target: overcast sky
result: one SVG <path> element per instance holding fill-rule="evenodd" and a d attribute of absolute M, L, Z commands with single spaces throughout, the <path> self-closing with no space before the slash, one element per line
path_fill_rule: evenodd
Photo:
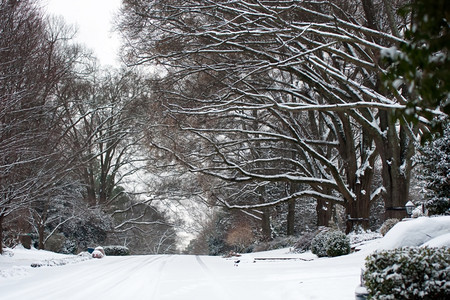
<path fill-rule="evenodd" d="M 120 43 L 117 34 L 112 33 L 112 23 L 113 17 L 120 7 L 121 0 L 42 0 L 42 3 L 47 12 L 54 15 L 62 15 L 68 24 L 72 24 L 76 25 L 78 29 L 77 40 L 81 43 L 85 44 L 88 48 L 92 49 L 102 65 L 119 65 L 117 56 Z"/>

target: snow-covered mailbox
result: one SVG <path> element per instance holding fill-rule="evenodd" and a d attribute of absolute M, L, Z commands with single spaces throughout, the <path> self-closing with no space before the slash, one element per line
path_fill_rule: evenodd
<path fill-rule="evenodd" d="M 103 258 L 105 255 L 104 249 L 103 248 L 99 246 L 100 247 L 96 247 L 92 253 L 92 257 L 95 258 Z"/>

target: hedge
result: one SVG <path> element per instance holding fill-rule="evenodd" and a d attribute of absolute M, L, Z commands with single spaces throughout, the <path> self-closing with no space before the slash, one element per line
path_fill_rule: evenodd
<path fill-rule="evenodd" d="M 365 269 L 363 277 L 369 293 L 369 299 L 435 299 L 449 299 L 450 291 L 450 268 L 449 264 L 450 258 L 450 248 L 406 247 L 397 249 L 377 251 L 366 258 Z"/>

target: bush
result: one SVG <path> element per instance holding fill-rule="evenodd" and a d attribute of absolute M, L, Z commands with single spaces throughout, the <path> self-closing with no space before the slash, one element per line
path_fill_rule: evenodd
<path fill-rule="evenodd" d="M 239 226 L 229 231 L 226 240 L 227 245 L 228 245 L 234 248 L 234 251 L 238 252 L 242 252 L 253 243 L 255 239 L 252 230 L 250 226 Z"/>
<path fill-rule="evenodd" d="M 311 249 L 311 247 L 312 239 L 314 238 L 314 234 L 312 233 L 304 233 L 295 244 L 294 248 L 295 250 L 294 251 L 298 253 L 302 253 L 307 251 Z"/>
<path fill-rule="evenodd" d="M 380 232 L 384 237 L 388 231 L 399 222 L 399 220 L 395 218 L 391 218 L 393 219 L 388 219 L 384 222 L 380 228 Z"/>
<path fill-rule="evenodd" d="M 322 232 L 316 235 L 313 239 L 311 243 L 311 251 L 319 257 L 333 257 L 338 256 L 345 255 L 350 253 L 350 242 L 348 237 L 343 233 L 339 231 L 328 231 L 326 232 Z"/>
<path fill-rule="evenodd" d="M 406 247 L 400 249 L 377 251 L 366 258 L 364 277 L 365 284 L 369 292 L 369 299 L 446 299 L 450 293 L 450 285 L 447 280 L 450 278 L 450 269 L 449 265 L 450 257 L 450 248 L 428 248 Z"/>
<path fill-rule="evenodd" d="M 278 249 L 289 248 L 295 245 L 296 243 L 296 238 L 292 236 L 288 236 L 286 237 L 278 237 L 271 241 L 267 242 L 262 242 L 255 244 L 251 246 L 253 251 L 251 252 L 257 252 L 274 250 Z"/>
<path fill-rule="evenodd" d="M 349 238 L 343 233 L 339 231 L 330 231 L 332 232 L 328 232 L 327 247 L 327 251 L 326 249 L 327 256 L 332 257 L 334 257 L 349 254 L 351 249 L 350 244 Z"/>
<path fill-rule="evenodd" d="M 107 246 L 103 247 L 106 256 L 125 256 L 130 255 L 130 249 L 124 246 L 119 246 L 113 245 L 115 246 Z"/>
<path fill-rule="evenodd" d="M 326 232 L 321 232 L 315 236 L 311 242 L 311 249 L 312 253 L 317 255 L 319 257 L 326 257 L 327 255 L 327 237 L 328 233 Z"/>
<path fill-rule="evenodd" d="M 65 241 L 65 237 L 63 234 L 59 233 L 55 233 L 49 237 L 45 243 L 45 248 L 46 250 L 59 253 L 62 249 L 64 245 Z"/>
<path fill-rule="evenodd" d="M 213 235 L 208 238 L 207 243 L 208 241 L 208 255 L 215 256 L 223 255 L 224 254 L 230 252 L 228 251 L 233 251 L 233 247 L 228 246 L 225 242 L 223 238 L 220 236 Z"/>

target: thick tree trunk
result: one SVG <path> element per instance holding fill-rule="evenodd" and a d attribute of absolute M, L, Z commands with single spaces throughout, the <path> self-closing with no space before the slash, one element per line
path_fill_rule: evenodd
<path fill-rule="evenodd" d="M 382 136 L 374 136 L 376 146 L 382 161 L 382 173 L 383 185 L 386 190 L 384 194 L 385 212 L 385 218 L 402 218 L 406 216 L 406 212 L 404 206 L 408 200 L 411 165 L 411 160 L 414 150 L 414 146 L 412 142 L 406 134 L 403 125 L 395 123 L 394 113 L 389 111 L 380 111 L 379 114 L 381 131 L 386 134 Z M 373 18 L 374 14 L 373 0 L 362 0 L 364 11 L 370 28 L 377 29 L 377 25 Z M 398 36 L 398 31 L 395 22 L 393 14 L 392 6 L 389 1 L 383 0 L 388 19 L 389 25 L 393 34 Z M 380 92 L 381 80 L 377 80 L 376 89 Z"/>
<path fill-rule="evenodd" d="M 366 195 L 360 195 L 367 199 L 358 199 L 349 203 L 346 208 L 347 219 L 346 224 L 346 232 L 347 234 L 354 230 L 359 226 L 366 230 L 369 228 L 370 206 L 370 195 L 368 200 Z"/>
<path fill-rule="evenodd" d="M 387 163 L 382 165 L 384 165 L 382 174 L 384 187 L 386 188 L 386 192 L 384 197 L 385 209 L 385 220 L 387 219 L 394 218 L 401 219 L 407 216 L 405 206 L 408 200 L 409 196 L 409 178 L 395 170 L 400 167 Z"/>
<path fill-rule="evenodd" d="M 336 127 L 342 128 L 338 135 L 339 145 L 338 149 L 342 159 L 343 166 L 345 170 L 347 184 L 349 189 L 353 194 L 352 198 L 347 198 L 344 204 L 346 218 L 346 233 L 353 231 L 358 224 L 367 230 L 369 226 L 370 204 L 372 187 L 373 171 L 376 157 L 373 153 L 373 139 L 367 130 L 363 128 L 360 136 L 355 136 L 351 120 L 347 114 L 338 112 L 339 119 L 340 123 L 336 121 Z M 356 139 L 360 140 L 359 147 L 356 146 Z"/>
<path fill-rule="evenodd" d="M 332 216 L 333 204 L 328 201 L 322 199 L 318 199 L 317 202 L 316 208 L 317 218 L 317 225 L 319 226 L 323 226 L 328 227 Z"/>
<path fill-rule="evenodd" d="M 40 250 L 44 250 L 45 249 L 44 240 L 45 226 L 43 224 L 39 224 L 38 227 L 39 242 L 39 246 L 38 246 Z"/>
<path fill-rule="evenodd" d="M 268 207 L 264 207 L 262 211 L 263 213 L 261 222 L 262 226 L 262 229 L 263 241 L 270 241 L 272 238 L 272 233 L 270 223 L 270 211 Z"/>
<path fill-rule="evenodd" d="M 364 170 L 364 175 L 361 174 L 356 180 L 352 186 L 352 190 L 353 190 L 356 197 L 353 201 L 349 201 L 345 206 L 347 219 L 346 224 L 346 234 L 356 229 L 356 226 L 361 226 L 365 230 L 369 229 L 369 222 L 371 202 L 371 193 L 373 174 L 373 168 Z"/>
<path fill-rule="evenodd" d="M 385 219 L 392 218 L 403 219 L 406 215 L 405 204 L 407 203 L 409 196 L 410 177 L 412 166 L 411 159 L 415 150 L 413 141 L 406 135 L 403 125 L 396 126 L 392 121 L 392 116 L 385 112 L 381 119 L 381 128 L 385 130 L 388 134 L 384 138 L 379 140 L 377 146 L 382 162 L 382 175 L 383 185 L 386 191 L 384 195 L 385 213 Z"/>
<path fill-rule="evenodd" d="M 3 227 L 4 215 L 2 214 L 0 214 L 0 255 L 3 254 Z"/>

